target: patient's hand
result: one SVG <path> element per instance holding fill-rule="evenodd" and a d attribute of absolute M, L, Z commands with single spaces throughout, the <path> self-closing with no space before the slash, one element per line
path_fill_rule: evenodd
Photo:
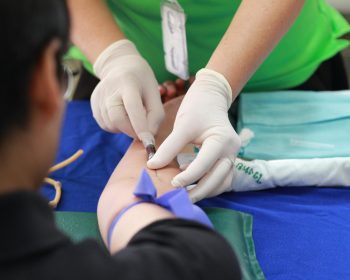
<path fill-rule="evenodd" d="M 169 80 L 159 85 L 159 90 L 163 104 L 179 96 L 181 96 L 185 94 L 188 88 L 193 82 L 195 78 L 194 76 L 191 76 L 188 81 L 182 80 L 183 79 L 178 79 L 174 82 Z"/>

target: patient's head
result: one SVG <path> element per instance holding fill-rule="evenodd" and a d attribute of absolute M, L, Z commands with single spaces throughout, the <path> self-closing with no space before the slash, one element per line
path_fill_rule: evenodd
<path fill-rule="evenodd" d="M 66 3 L 62 0 L 0 0 L 0 11 L 1 40 L 0 49 L 0 157 L 2 161 L 0 168 L 0 191 L 4 190 L 7 184 L 25 184 L 25 179 L 28 186 L 36 186 L 45 174 L 54 157 L 59 135 L 59 130 L 64 104 L 62 96 L 64 89 L 62 85 L 63 73 L 61 62 L 61 57 L 67 47 L 69 32 L 69 23 Z M 15 167 L 19 168 L 18 173 L 12 171 Z"/>

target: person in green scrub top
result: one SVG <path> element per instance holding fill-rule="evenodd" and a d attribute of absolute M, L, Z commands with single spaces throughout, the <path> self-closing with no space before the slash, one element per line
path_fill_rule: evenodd
<path fill-rule="evenodd" d="M 186 94 L 178 111 L 172 132 L 159 148 L 154 157 L 148 161 L 148 167 L 154 169 L 162 168 L 172 161 L 187 143 L 192 143 L 201 147 L 197 157 L 185 170 L 172 179 L 173 187 L 184 187 L 197 182 L 196 191 L 191 193 L 192 199 L 196 201 L 205 197 L 217 195 L 231 182 L 233 175 L 233 163 L 240 146 L 240 140 L 230 123 L 227 112 L 241 91 L 265 91 L 285 89 L 336 90 L 349 87 L 347 82 L 339 52 L 350 44 L 342 36 L 350 31 L 350 26 L 340 14 L 323 0 L 258 0 L 208 0 L 204 1 L 188 0 L 169 1 L 151 0 L 69 0 L 69 6 L 73 22 L 72 41 L 75 45 L 67 56 L 80 59 L 89 73 L 100 79 L 91 96 L 92 111 L 97 123 L 108 132 L 123 132 L 148 144 L 152 143 L 164 115 L 157 83 L 177 79 L 166 68 L 164 58 L 162 26 L 161 7 L 166 1 L 180 7 L 186 17 L 185 33 L 187 38 L 188 72 L 196 77 Z"/>

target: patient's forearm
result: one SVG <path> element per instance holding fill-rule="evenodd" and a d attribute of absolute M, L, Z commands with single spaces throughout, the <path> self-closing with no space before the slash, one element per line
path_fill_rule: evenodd
<path fill-rule="evenodd" d="M 125 155 L 115 170 L 105 188 L 100 198 L 98 208 L 98 217 L 99 225 L 102 237 L 106 241 L 107 232 L 114 217 L 125 207 L 131 203 L 138 200 L 133 194 L 136 185 L 142 170 L 146 165 L 146 153 L 144 148 L 139 141 L 134 141 Z M 111 246 L 112 251 L 116 251 L 125 246 L 134 234 L 147 225 L 153 222 L 161 219 L 174 217 L 171 213 L 158 206 L 144 203 L 132 208 L 125 213 L 118 223 L 114 231 Z M 147 170 L 158 191 L 158 195 L 163 193 L 171 189 L 170 181 L 179 171 L 174 165 L 158 170 Z"/>
<path fill-rule="evenodd" d="M 98 208 L 98 218 L 101 235 L 105 242 L 108 230 L 112 221 L 121 210 L 129 204 L 138 200 L 133 194 L 136 185 L 142 170 L 146 167 L 147 156 L 143 145 L 138 141 L 134 141 L 123 158 L 120 162 L 111 176 L 100 198 Z M 125 246 L 132 236 L 145 226 L 153 222 L 161 219 L 174 217 L 171 213 L 158 206 L 144 203 L 142 203 L 128 210 L 119 221 L 114 231 L 112 239 L 111 248 L 113 252 Z M 147 169 L 157 189 L 159 195 L 171 189 L 170 181 L 176 174 L 180 172 L 176 164 L 173 163 L 162 169 L 154 170 Z M 182 99 L 178 100 L 165 105 L 167 115 L 156 140 L 159 144 L 170 132 L 176 111 Z"/>

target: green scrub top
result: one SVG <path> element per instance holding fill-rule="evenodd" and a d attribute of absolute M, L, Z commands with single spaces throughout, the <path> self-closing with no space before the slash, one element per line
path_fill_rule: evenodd
<path fill-rule="evenodd" d="M 350 44 L 347 40 L 338 38 L 350 31 L 350 25 L 338 12 L 323 0 L 306 0 L 303 9 L 294 24 L 248 82 L 244 90 L 249 91 L 275 90 L 293 87 L 302 83 L 308 79 L 322 62 L 330 58 Z M 128 39 L 134 42 L 142 55 L 152 67 L 159 83 L 176 78 L 165 69 L 161 25 L 160 6 L 161 0 L 108 0 L 107 3 L 116 21 Z M 241 2 L 237 0 L 178 0 L 186 15 L 186 28 L 189 62 L 189 71 L 192 76 L 200 69 L 205 67 L 211 55 L 215 49 L 230 23 Z M 72 47 L 69 52 L 68 57 L 82 60 L 86 69 L 92 72 L 92 66 L 82 53 L 76 47 Z"/>

